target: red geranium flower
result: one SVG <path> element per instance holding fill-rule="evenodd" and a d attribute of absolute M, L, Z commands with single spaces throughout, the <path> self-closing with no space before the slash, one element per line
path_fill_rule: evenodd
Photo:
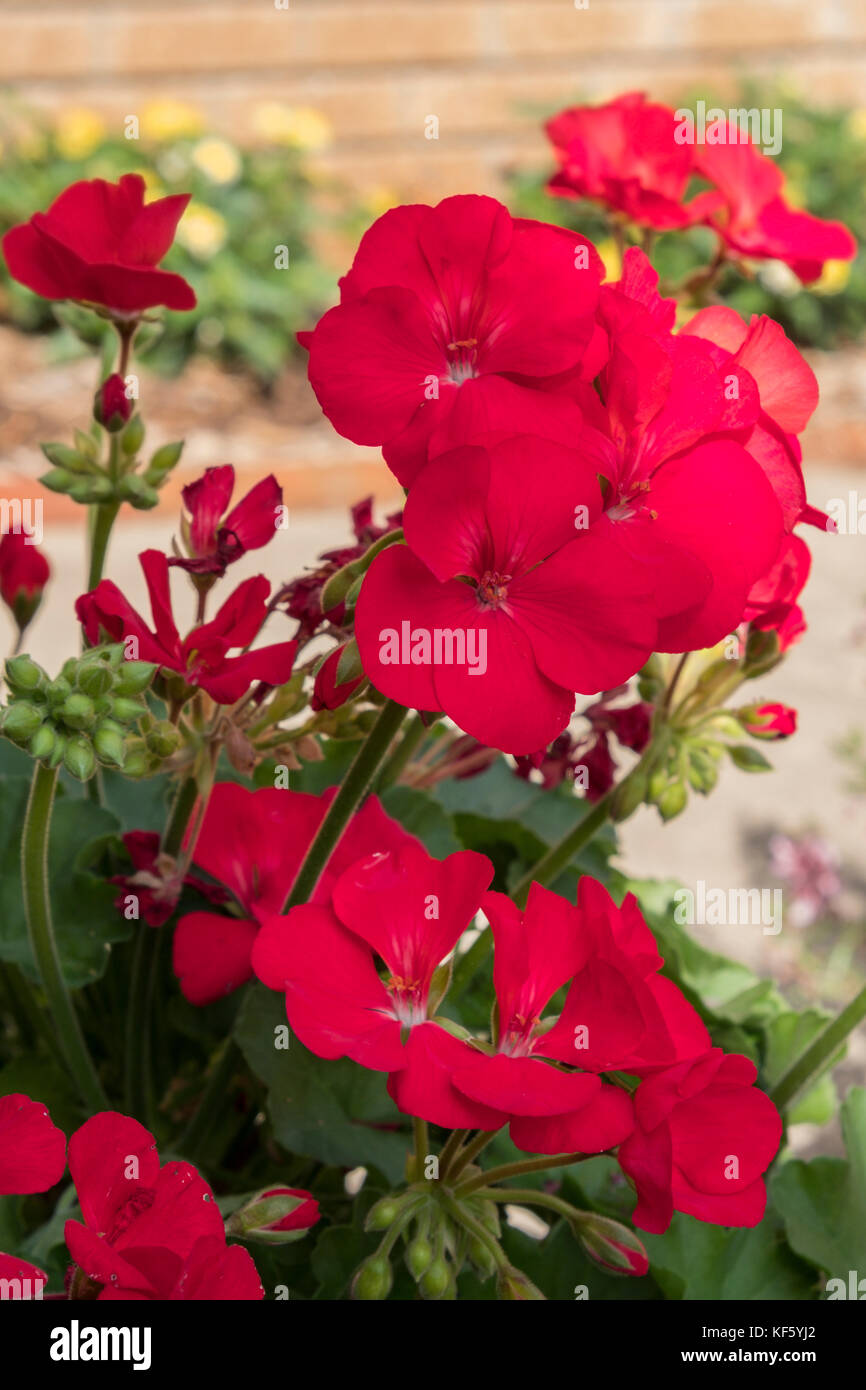
<path fill-rule="evenodd" d="M 294 640 L 266 646 L 232 657 L 227 654 L 234 648 L 246 648 L 254 639 L 266 617 L 269 582 L 261 575 L 246 580 L 231 594 L 210 622 L 196 627 L 184 639 L 180 637 L 172 614 L 167 557 L 161 551 L 147 550 L 139 556 L 149 592 L 155 628 L 151 630 L 112 580 L 102 580 L 95 590 L 78 598 L 75 611 L 90 643 L 96 644 L 103 629 L 115 643 L 133 635 L 138 639 L 140 659 L 181 674 L 188 685 L 203 688 L 218 704 L 232 704 L 247 692 L 252 682 L 261 681 L 276 687 L 290 678 L 297 646 Z"/>
<path fill-rule="evenodd" d="M 116 185 L 101 179 L 76 182 L 59 195 L 46 213 L 35 213 L 28 222 L 12 228 L 2 239 L 3 252 L 12 277 L 47 299 L 71 299 L 97 304 L 126 317 L 159 305 L 176 310 L 190 310 L 197 304 L 193 290 L 181 276 L 155 268 L 171 247 L 178 222 L 189 201 L 190 194 L 173 195 L 145 204 L 145 181 L 140 174 L 125 174 Z"/>
<path fill-rule="evenodd" d="M 234 783 L 219 783 L 213 788 L 194 853 L 195 864 L 227 886 L 244 912 L 241 918 L 204 911 L 185 914 L 176 926 L 173 949 L 174 969 L 185 997 L 194 1004 L 208 1004 L 237 988 L 253 975 L 249 955 L 262 922 L 280 913 L 308 849 L 337 791 L 333 788 L 320 796 L 274 788 L 252 791 Z M 335 849 L 313 895 L 313 903 L 326 903 L 337 877 L 360 857 L 419 843 L 384 812 L 377 798 L 371 796 L 354 816 Z"/>
<path fill-rule="evenodd" d="M 122 840 L 133 866 L 133 873 L 113 876 L 108 880 L 122 889 L 114 903 L 119 912 L 124 912 L 126 896 L 133 894 L 139 899 L 141 917 L 151 927 L 163 926 L 174 912 L 184 884 L 191 885 L 214 905 L 227 901 L 228 895 L 221 887 L 207 883 L 204 879 L 190 873 L 179 875 L 177 860 L 161 853 L 161 838 L 158 832 L 132 831 L 123 835 Z"/>
<path fill-rule="evenodd" d="M 0 535 L 0 595 L 10 610 L 19 629 L 23 631 L 32 619 L 40 605 L 44 588 L 50 576 L 50 568 L 45 557 L 35 544 L 31 544 L 23 533 L 10 531 Z"/>
<path fill-rule="evenodd" d="M 445 711 L 466 731 L 484 743 L 514 753 L 530 753 L 552 741 L 570 720 L 576 690 L 588 694 L 616 685 L 639 669 L 655 646 L 657 625 L 650 579 L 615 541 L 612 529 L 593 526 L 600 513 L 601 495 L 593 463 L 558 445 L 528 437 L 457 449 L 429 463 L 413 487 L 403 515 L 407 545 L 392 545 L 375 559 L 365 578 L 356 607 L 356 634 L 365 671 L 379 690 L 409 707 Z M 455 634 L 464 640 L 464 656 L 454 642 Z"/>
<path fill-rule="evenodd" d="M 590 198 L 622 213 L 637 224 L 663 230 L 688 226 L 703 218 L 722 201 L 716 193 L 702 193 L 690 202 L 685 201 L 686 188 L 694 172 L 694 148 L 675 140 L 677 122 L 674 112 L 665 106 L 647 102 L 645 93 L 631 92 L 600 106 L 571 107 L 546 122 L 545 130 L 554 147 L 561 170 L 548 182 L 547 191 L 557 196 Z"/>
<path fill-rule="evenodd" d="M 389 1090 L 400 1109 L 444 1126 L 498 1128 L 507 1116 L 463 1097 L 450 1085 L 453 1071 L 473 1058 L 470 1046 L 428 1019 L 434 975 L 475 915 L 494 871 L 489 859 L 472 851 L 457 852 L 441 862 L 433 860 L 416 841 L 390 853 L 373 855 L 348 868 L 333 888 L 332 907 L 305 905 L 265 922 L 253 945 L 253 969 L 266 986 L 285 992 L 287 1018 L 302 1043 L 321 1058 L 349 1057 L 369 1069 L 389 1072 Z M 375 957 L 382 958 L 390 975 L 385 982 L 378 975 Z"/>
<path fill-rule="evenodd" d="M 636 1128 L 619 1150 L 619 1163 L 638 1189 L 638 1202 L 633 1218 L 635 1225 L 656 1234 L 666 1230 L 675 1209 L 707 1222 L 728 1226 L 757 1226 L 765 1212 L 766 1193 L 762 1175 L 778 1151 L 783 1122 L 771 1100 L 753 1085 L 758 1072 L 748 1058 L 712 1047 L 699 1056 L 681 1062 L 642 1082 L 634 1095 Z"/>
<path fill-rule="evenodd" d="M 759 408 L 757 392 L 742 371 L 742 388 L 732 400 L 726 394 L 724 368 L 714 360 L 709 346 L 696 337 L 671 334 L 673 303 L 658 297 L 656 275 L 643 253 L 634 248 L 626 256 L 622 281 L 603 288 L 599 312 L 610 341 L 610 358 L 599 379 L 599 394 L 585 387 L 579 394 L 587 419 L 578 441 L 607 481 L 605 524 L 612 528 L 621 547 L 642 567 L 660 617 L 656 651 L 687 651 L 716 644 L 739 623 L 750 585 L 770 566 L 781 539 L 782 519 L 779 504 L 761 466 L 737 438 L 754 424 Z"/>
<path fill-rule="evenodd" d="M 273 474 L 260 481 L 226 514 L 234 487 L 235 473 L 231 465 L 207 468 L 203 476 L 182 490 L 182 497 L 189 516 L 183 518 L 183 537 L 191 558 L 171 557 L 168 563 L 192 573 L 219 576 L 224 574 L 228 565 L 239 559 L 248 551 L 261 548 L 275 536 L 278 509 L 282 503 L 282 490 Z"/>
<path fill-rule="evenodd" d="M 0 1097 L 0 1195 L 44 1192 L 60 1181 L 66 1165 L 66 1137 L 53 1123 L 45 1106 L 23 1094 L 12 1093 Z"/>
<path fill-rule="evenodd" d="M 338 708 L 344 704 L 363 682 L 364 676 L 337 683 L 337 675 L 339 664 L 345 648 L 345 643 L 330 653 L 316 674 L 310 705 L 313 711 Z"/>
<path fill-rule="evenodd" d="M 194 1167 L 184 1162 L 172 1162 L 160 1167 L 154 1136 L 135 1120 L 115 1112 L 102 1112 L 89 1119 L 69 1140 L 69 1167 L 80 1201 L 83 1222 L 67 1220 L 64 1235 L 75 1266 L 69 1274 L 70 1296 L 105 1299 L 203 1299 L 260 1300 L 265 1294 L 251 1257 L 242 1248 L 226 1246 L 223 1222 L 212 1191 Z"/>
<path fill-rule="evenodd" d="M 509 433 L 530 433 L 556 419 L 565 439 L 579 421 L 571 400 L 538 392 L 548 379 L 583 366 L 588 379 L 598 370 L 600 340 L 592 317 L 604 268 L 596 252 L 584 238 L 558 227 L 511 217 L 505 207 L 490 197 L 461 194 L 434 206 L 404 206 L 385 213 L 364 235 L 349 274 L 341 280 L 341 304 L 324 315 L 313 332 L 298 335 L 310 352 L 309 377 L 322 409 L 339 433 L 359 444 L 383 445 L 384 458 L 403 486 L 410 486 L 426 459 L 507 423 Z"/>
<path fill-rule="evenodd" d="M 721 195 L 722 202 L 710 208 L 706 221 L 732 251 L 749 258 L 774 259 L 784 261 L 805 284 L 820 277 L 825 260 L 851 260 L 856 254 L 856 243 L 848 228 L 841 223 L 823 220 L 807 212 L 790 208 L 783 195 L 784 176 L 780 168 L 755 145 L 738 141 L 739 131 L 727 126 L 727 143 L 701 144 L 694 149 L 697 170 L 712 182 Z"/>

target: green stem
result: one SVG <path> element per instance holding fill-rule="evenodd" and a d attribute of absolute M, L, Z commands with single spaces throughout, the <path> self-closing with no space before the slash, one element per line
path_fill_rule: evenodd
<path fill-rule="evenodd" d="M 456 1190 L 456 1195 L 461 1198 L 482 1187 L 527 1173 L 546 1170 L 550 1168 L 566 1166 L 584 1161 L 594 1156 L 580 1153 L 571 1153 L 564 1155 L 550 1155 L 522 1161 L 516 1161 L 484 1172 L 470 1179 Z"/>
<path fill-rule="evenodd" d="M 426 1157 L 429 1152 L 429 1129 L 426 1121 L 416 1116 L 413 1120 L 413 1126 L 415 1149 L 415 1162 L 416 1178 L 420 1180 L 423 1175 Z"/>
<path fill-rule="evenodd" d="M 502 1189 L 482 1187 L 475 1189 L 474 1195 L 493 1202 L 537 1206 L 549 1209 L 570 1220 L 586 1215 L 562 1199 L 534 1188 L 522 1188 Z"/>
<path fill-rule="evenodd" d="M 464 1144 L 470 1132 L 468 1129 L 457 1129 L 450 1134 L 439 1154 L 439 1176 L 441 1180 L 447 1173 L 450 1165 Z"/>
<path fill-rule="evenodd" d="M 88 583 L 88 591 L 95 589 L 101 580 L 111 531 L 120 507 L 120 502 L 112 501 L 94 504 L 93 521 L 90 543 L 91 547 Z"/>
<path fill-rule="evenodd" d="M 830 1058 L 837 1052 L 848 1036 L 866 1016 L 866 985 L 836 1018 L 830 1021 L 806 1049 L 782 1075 L 770 1092 L 770 1098 L 780 1111 L 786 1110 L 796 1098 L 813 1084 L 827 1068 Z"/>
<path fill-rule="evenodd" d="M 354 812 L 364 797 L 377 770 L 382 762 L 407 711 L 403 705 L 387 700 L 366 740 L 359 750 L 306 855 L 284 906 L 283 912 L 308 901 L 314 891 L 331 855 Z"/>
<path fill-rule="evenodd" d="M 36 763 L 27 807 L 22 837 L 22 880 L 24 904 L 31 948 L 66 1063 L 83 1099 L 92 1111 L 106 1109 L 108 1102 L 85 1041 L 62 971 L 51 915 L 48 869 L 48 850 L 52 811 L 58 772 Z"/>
<path fill-rule="evenodd" d="M 459 1175 L 481 1152 L 496 1136 L 497 1130 L 481 1131 L 476 1138 L 463 1148 L 451 1164 L 447 1175 L 449 1183 L 453 1183 Z"/>
<path fill-rule="evenodd" d="M 398 745 L 383 766 L 376 783 L 376 790 L 378 794 L 395 783 L 426 735 L 433 720 L 440 716 L 426 715 L 427 723 L 417 712 L 404 732 Z"/>
<path fill-rule="evenodd" d="M 445 1209 L 458 1226 L 465 1230 L 489 1250 L 499 1268 L 508 1268 L 509 1260 L 498 1241 L 482 1222 L 473 1216 L 455 1200 L 444 1193 L 440 1199 Z"/>
<path fill-rule="evenodd" d="M 178 1151 L 192 1157 L 197 1154 L 203 1141 L 207 1138 L 226 1101 L 231 1081 L 242 1060 L 240 1050 L 232 1039 L 228 1039 L 219 1060 L 213 1069 L 200 1098 L 198 1107 L 177 1143 Z"/>

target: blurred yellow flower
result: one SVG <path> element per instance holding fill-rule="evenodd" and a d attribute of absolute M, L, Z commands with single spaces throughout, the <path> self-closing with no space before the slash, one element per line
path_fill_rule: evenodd
<path fill-rule="evenodd" d="M 398 205 L 400 201 L 399 195 L 394 189 L 384 185 L 377 185 L 370 188 L 366 193 L 364 199 L 364 209 L 372 217 L 377 218 Z"/>
<path fill-rule="evenodd" d="M 232 183 L 239 177 L 242 167 L 241 157 L 237 149 L 227 141 L 214 137 L 208 137 L 198 142 L 192 151 L 192 163 L 214 183 L 222 185 Z"/>
<path fill-rule="evenodd" d="M 65 158 L 73 160 L 86 158 L 104 141 L 108 128 L 99 113 L 87 107 L 74 107 L 60 112 L 56 120 L 55 141 L 58 152 Z"/>
<path fill-rule="evenodd" d="M 613 239 L 605 239 L 599 243 L 596 248 L 602 260 L 605 270 L 605 280 L 614 281 L 621 279 L 622 269 L 622 260 L 617 246 Z"/>
<path fill-rule="evenodd" d="M 169 98 L 155 100 L 146 104 L 141 113 L 140 129 L 143 139 L 163 142 L 180 138 L 200 135 L 204 124 L 201 112 L 192 104 Z"/>
<path fill-rule="evenodd" d="M 333 135 L 331 124 L 323 113 L 311 107 L 290 107 L 277 102 L 259 103 L 253 110 L 252 123 L 255 133 L 262 138 L 276 144 L 283 144 L 306 150 L 320 149 L 330 143 Z"/>
<path fill-rule="evenodd" d="M 866 141 L 866 108 L 858 108 L 851 111 L 847 118 L 847 124 L 850 132 L 857 138 Z"/>
<path fill-rule="evenodd" d="M 167 195 L 167 191 L 155 170 L 145 167 L 141 167 L 130 171 L 138 175 L 143 179 L 145 187 L 145 202 L 154 201 Z"/>
<path fill-rule="evenodd" d="M 177 229 L 176 240 L 198 259 L 207 260 L 213 257 L 225 244 L 228 230 L 226 220 L 218 211 L 200 203 L 191 203 L 183 215 Z"/>
<path fill-rule="evenodd" d="M 829 260 L 825 262 L 820 278 L 810 285 L 810 289 L 818 293 L 829 295 L 838 293 L 845 289 L 850 278 L 851 268 L 851 262 L 842 260 Z"/>

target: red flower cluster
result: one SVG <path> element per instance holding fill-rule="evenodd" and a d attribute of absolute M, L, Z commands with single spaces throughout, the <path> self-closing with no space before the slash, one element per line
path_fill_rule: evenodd
<path fill-rule="evenodd" d="M 713 121 L 699 143 L 680 114 L 662 105 L 647 102 L 643 93 L 629 93 L 601 106 L 568 108 L 545 125 L 560 167 L 547 186 L 553 195 L 594 199 L 639 225 L 662 231 L 702 223 L 714 229 L 726 249 L 746 258 L 783 260 L 806 283 L 817 279 L 827 259 L 852 259 L 857 247 L 847 227 L 791 208 L 783 196 L 784 177 L 779 167 L 728 121 Z M 709 181 L 711 188 L 684 202 L 687 185 L 694 176 Z"/>
<path fill-rule="evenodd" d="M 599 882 L 581 879 L 577 907 L 534 883 L 524 913 L 500 893 L 487 892 L 494 866 L 483 855 L 464 850 L 438 862 L 408 837 L 402 847 L 373 854 L 345 868 L 312 903 L 264 919 L 252 943 L 252 968 L 264 983 L 285 993 L 288 1022 L 305 1046 L 322 1058 L 350 1057 L 365 1067 L 388 1073 L 388 1089 L 400 1109 L 438 1125 L 493 1130 L 507 1123 L 516 1147 L 535 1153 L 600 1153 L 621 1145 L 621 1162 L 638 1189 L 637 1223 L 650 1230 L 665 1230 L 674 1208 L 728 1225 L 754 1225 L 764 1210 L 763 1174 L 778 1146 L 782 1121 L 766 1096 L 752 1088 L 756 1072 L 749 1061 L 714 1050 L 702 1021 L 674 984 L 659 973 L 663 960 L 632 896 L 618 910 Z M 490 1044 L 436 1014 L 444 991 L 443 966 L 480 909 L 488 916 L 495 941 L 494 983 L 497 1003 Z M 637 1079 L 636 1090 L 603 1079 L 613 1072 Z M 553 1020 L 544 1011 L 566 985 L 565 1000 Z M 705 1131 L 713 1138 L 706 1152 L 701 1146 Z"/>
<path fill-rule="evenodd" d="M 705 310 L 675 333 L 675 302 L 659 297 L 656 274 L 641 251 L 628 252 L 620 282 L 603 286 L 596 252 L 557 229 L 513 219 L 491 199 L 468 197 L 388 213 L 367 233 L 342 288 L 342 300 L 304 340 L 310 351 L 310 379 L 325 411 L 339 430 L 358 442 L 381 443 L 391 468 L 410 490 L 404 514 L 405 545 L 392 545 L 373 560 L 356 603 L 356 634 L 365 671 L 379 691 L 415 709 L 444 709 L 466 732 L 490 746 L 522 756 L 550 744 L 569 723 L 576 692 L 590 694 L 628 680 L 653 651 L 681 652 L 712 646 L 737 628 L 756 587 L 767 580 L 795 524 L 819 519 L 807 504 L 797 439 L 818 400 L 814 375 L 778 325 L 763 317 L 747 325 L 728 309 Z"/>

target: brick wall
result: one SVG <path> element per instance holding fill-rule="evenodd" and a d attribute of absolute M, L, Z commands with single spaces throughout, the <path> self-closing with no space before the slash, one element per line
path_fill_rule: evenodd
<path fill-rule="evenodd" d="M 782 74 L 815 99 L 862 103 L 866 42 L 866 4 L 861 0 L 590 0 L 583 10 L 572 0 L 173 0 L 0 0 L 0 83 L 14 83 L 24 97 L 53 109 L 86 102 L 118 122 L 158 96 L 181 97 L 201 105 L 211 126 L 241 140 L 250 138 L 252 106 L 270 100 L 315 107 L 330 119 L 335 139 L 318 163 L 363 190 L 378 187 L 427 198 L 471 188 L 496 191 L 502 167 L 515 159 L 545 161 L 545 150 L 538 131 L 538 115 L 581 94 L 595 99 L 635 85 L 669 98 L 700 84 L 727 94 L 742 73 L 773 80 Z M 439 117 L 439 140 L 424 139 L 425 119 Z"/>

